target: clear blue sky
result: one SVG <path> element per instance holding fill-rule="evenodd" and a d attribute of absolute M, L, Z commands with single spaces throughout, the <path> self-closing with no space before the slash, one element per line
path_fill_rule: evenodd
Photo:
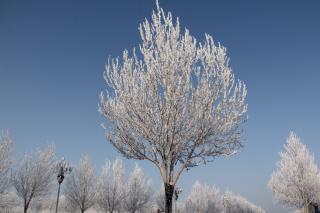
<path fill-rule="evenodd" d="M 113 147 L 105 141 L 103 129 L 99 126 L 104 120 L 98 112 L 98 95 L 105 87 L 102 75 L 107 57 L 120 56 L 124 48 L 132 49 L 140 43 L 138 25 L 146 17 L 150 17 L 155 4 L 153 0 L 106 0 L 102 1 L 60 0 L 51 1 L 43 0 L 0 0 L 0 129 L 9 129 L 14 139 L 18 159 L 25 152 L 40 147 L 44 147 L 47 142 L 55 143 L 58 156 L 64 156 L 75 164 L 83 153 L 90 154 L 97 168 L 100 169 L 105 159 L 114 159 L 119 155 Z M 316 160 L 320 163 L 320 68 L 320 2 L 316 0 L 303 1 L 289 0 L 274 1 L 268 0 L 232 0 L 183 0 L 161 0 L 160 5 L 180 18 L 182 27 L 187 27 L 198 40 L 202 40 L 207 32 L 228 48 L 231 64 L 236 76 L 245 81 L 248 87 L 249 120 L 245 126 L 246 135 L 245 148 L 238 154 L 230 158 L 221 158 L 206 166 L 202 166 L 191 170 L 183 176 L 179 183 L 184 189 L 184 194 L 188 195 L 190 186 L 197 180 L 239 193 L 273 213 L 287 212 L 273 203 L 271 194 L 266 185 L 271 173 L 274 169 L 285 140 L 290 130 L 295 131 L 315 154 Z M 160 187 L 158 171 L 148 162 L 140 162 L 147 174 L 152 179 L 156 188 Z M 125 161 L 127 168 L 132 169 L 133 161 Z"/>

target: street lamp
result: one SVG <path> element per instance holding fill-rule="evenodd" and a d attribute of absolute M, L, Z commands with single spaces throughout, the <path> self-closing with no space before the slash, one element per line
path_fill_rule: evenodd
<path fill-rule="evenodd" d="M 70 174 L 72 170 L 72 169 L 65 160 L 63 157 L 62 159 L 57 165 L 57 172 L 58 170 L 57 180 L 59 185 L 58 187 L 58 191 L 56 205 L 56 210 L 55 212 L 57 213 L 58 211 L 58 207 L 60 192 L 60 186 L 64 179 L 64 175 L 66 174 Z"/>
<path fill-rule="evenodd" d="M 178 187 L 176 187 L 174 192 L 175 204 L 175 213 L 177 212 L 177 202 L 179 194 L 183 193 L 182 192 L 182 188 Z"/>

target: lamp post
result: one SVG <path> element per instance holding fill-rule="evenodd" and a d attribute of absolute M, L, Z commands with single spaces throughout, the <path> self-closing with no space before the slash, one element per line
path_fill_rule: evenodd
<path fill-rule="evenodd" d="M 179 194 L 183 193 L 182 192 L 182 189 L 180 187 L 176 187 L 174 193 L 175 203 L 174 207 L 175 205 L 174 210 L 175 208 L 174 212 L 176 213 L 177 211 L 177 202 Z"/>
<path fill-rule="evenodd" d="M 61 183 L 62 183 L 64 179 L 64 175 L 66 174 L 70 174 L 72 170 L 72 169 L 65 160 L 63 157 L 62 160 L 58 163 L 57 168 L 58 172 L 57 179 L 59 185 L 58 187 L 58 191 L 56 205 L 56 210 L 55 212 L 57 213 L 58 211 L 59 198 L 60 194 L 60 189 Z"/>

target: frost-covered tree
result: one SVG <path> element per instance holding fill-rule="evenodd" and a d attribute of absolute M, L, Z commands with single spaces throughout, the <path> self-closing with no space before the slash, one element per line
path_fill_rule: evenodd
<path fill-rule="evenodd" d="M 48 201 L 51 198 L 35 198 L 30 204 L 29 208 L 30 212 L 35 213 L 37 213 L 47 210 L 48 206 L 46 205 Z"/>
<path fill-rule="evenodd" d="M 144 174 L 141 168 L 136 164 L 134 169 L 132 173 L 130 175 L 127 182 L 125 198 L 123 203 L 124 205 L 124 210 L 129 211 L 127 212 L 133 213 L 137 212 L 141 210 L 147 205 L 151 198 L 152 192 L 150 182 L 144 175 Z"/>
<path fill-rule="evenodd" d="M 103 170 L 102 174 L 100 178 L 99 185 L 98 205 L 103 211 L 107 213 L 111 213 L 121 210 L 123 201 L 124 201 L 125 195 L 124 166 L 121 160 L 117 159 L 112 165 L 112 172 L 111 169 L 111 165 L 110 161 L 106 161 Z"/>
<path fill-rule="evenodd" d="M 13 173 L 12 182 L 17 194 L 23 201 L 23 205 L 24 213 L 26 213 L 30 205 L 31 201 L 45 196 L 49 194 L 55 182 L 55 176 L 56 178 L 55 169 L 56 164 L 54 150 L 52 146 L 50 146 L 47 148 L 42 150 L 38 150 L 37 152 L 27 155 L 26 154 L 24 158 Z"/>
<path fill-rule="evenodd" d="M 8 172 L 11 166 L 13 161 L 11 156 L 12 152 L 12 141 L 8 133 L 4 132 L 1 132 L 0 135 L 0 208 L 6 206 L 7 206 L 8 203 L 6 197 L 7 190 L 10 186 L 10 179 L 8 175 Z"/>
<path fill-rule="evenodd" d="M 81 213 L 83 213 L 93 206 L 95 204 L 97 191 L 97 179 L 96 172 L 91 163 L 90 159 L 88 155 L 84 155 L 80 160 L 79 164 L 72 172 L 67 178 L 66 183 L 65 190 L 65 194 L 64 192 L 66 202 L 70 204 L 74 209 L 80 210 Z"/>
<path fill-rule="evenodd" d="M 191 194 L 188 197 L 185 204 L 185 208 L 184 212 L 191 213 L 197 212 L 198 213 L 218 213 L 216 212 L 225 213 L 265 213 L 265 210 L 264 210 L 250 202 L 243 197 L 235 194 L 231 192 L 221 192 L 218 188 L 209 186 L 202 184 L 197 181 L 193 186 Z"/>
<path fill-rule="evenodd" d="M 22 205 L 19 202 L 19 198 L 14 191 L 10 191 L 4 194 L 0 195 L 0 212 L 12 212 L 9 210 L 11 210 L 15 207 L 19 206 L 19 204 Z"/>
<path fill-rule="evenodd" d="M 174 23 L 171 13 L 165 13 L 157 4 L 157 10 L 153 12 L 151 21 L 145 20 L 139 27 L 142 40 L 140 47 L 140 53 L 133 52 L 132 56 L 125 50 L 121 61 L 117 59 L 108 62 L 104 75 L 107 85 L 106 94 L 101 93 L 99 110 L 106 118 L 111 126 L 107 130 L 108 139 L 115 147 L 121 153 L 126 157 L 141 160 L 150 160 L 160 171 L 164 184 L 166 200 L 166 212 L 172 212 L 172 199 L 175 186 L 182 172 L 200 164 L 204 164 L 216 157 L 234 154 L 242 145 L 242 132 L 241 125 L 246 118 L 247 105 L 245 99 L 247 92 L 245 84 L 241 81 L 236 79 L 229 65 L 225 47 L 215 43 L 211 35 L 205 35 L 204 43 L 198 43 L 188 30 L 181 32 L 178 18 Z"/>
<path fill-rule="evenodd" d="M 210 187 L 206 185 L 199 183 L 201 182 L 195 181 L 197 182 L 193 185 L 191 193 L 188 197 L 185 204 L 185 212 L 188 213 L 195 213 L 193 212 L 202 213 L 207 213 L 222 212 L 222 204 L 221 200 L 222 194 L 221 196 L 220 190 L 215 187 Z"/>
<path fill-rule="evenodd" d="M 302 209 L 304 213 L 309 212 L 310 205 L 314 203 L 319 203 L 320 183 L 319 169 L 315 163 L 313 155 L 308 151 L 307 146 L 302 143 L 297 135 L 291 132 L 284 147 L 284 151 L 280 153 L 281 160 L 277 165 L 277 170 L 273 172 L 268 185 L 272 192 L 275 199 L 286 206 L 291 208 Z"/>
<path fill-rule="evenodd" d="M 266 211 L 250 202 L 248 200 L 241 196 L 233 193 L 231 192 L 226 192 L 223 196 L 222 202 L 223 210 L 222 212 L 225 213 L 266 213 Z"/>

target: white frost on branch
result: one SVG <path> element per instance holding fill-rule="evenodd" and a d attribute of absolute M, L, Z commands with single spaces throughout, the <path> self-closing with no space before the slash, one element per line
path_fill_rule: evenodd
<path fill-rule="evenodd" d="M 307 209 L 314 204 L 320 204 L 320 179 L 319 170 L 314 160 L 314 156 L 309 152 L 306 146 L 301 142 L 299 137 L 291 131 L 284 147 L 284 151 L 279 154 L 281 158 L 277 165 L 277 169 L 272 175 L 268 184 L 268 185 L 272 192 L 275 199 L 286 206 L 291 208 L 300 209 Z"/>
<path fill-rule="evenodd" d="M 66 185 L 65 194 L 64 192 L 66 202 L 75 210 L 76 209 L 83 213 L 89 209 L 95 204 L 97 191 L 97 179 L 96 172 L 93 167 L 91 163 L 90 159 L 88 155 L 84 155 L 80 160 L 79 164 L 72 172 L 67 178 Z"/>
<path fill-rule="evenodd" d="M 134 169 L 130 175 L 127 182 L 126 189 L 125 198 L 123 203 L 124 205 L 124 210 L 125 210 L 131 213 L 140 212 L 145 208 L 146 208 L 151 199 L 152 195 L 151 182 L 145 176 L 141 168 L 136 164 Z"/>
<path fill-rule="evenodd" d="M 222 204 L 223 206 L 223 213 L 266 213 L 266 211 L 250 202 L 248 200 L 241 196 L 231 192 L 228 191 L 224 193 L 223 198 Z"/>
<path fill-rule="evenodd" d="M 191 194 L 188 197 L 185 204 L 185 211 L 183 212 L 190 213 L 214 213 L 218 212 L 223 213 L 265 213 L 266 211 L 250 202 L 242 196 L 235 194 L 231 192 L 222 192 L 217 188 L 208 186 L 197 181 L 193 186 Z"/>
<path fill-rule="evenodd" d="M 0 195 L 0 212 L 12 212 L 9 210 L 11 210 L 16 207 L 20 205 L 21 204 L 19 198 L 14 191 L 13 192 L 12 190 Z"/>
<path fill-rule="evenodd" d="M 220 190 L 215 187 L 210 187 L 206 185 L 199 183 L 201 182 L 195 181 L 197 182 L 193 185 L 191 194 L 188 197 L 185 204 L 185 212 L 188 213 L 193 213 L 195 212 L 200 213 L 221 212 L 222 212 L 223 209 L 221 195 Z"/>
<path fill-rule="evenodd" d="M 125 197 L 125 189 L 124 170 L 124 166 L 121 160 L 117 159 L 114 162 L 111 169 L 111 165 L 110 161 L 106 161 L 103 170 L 102 174 L 99 181 L 98 199 L 97 200 L 99 207 L 105 212 L 117 212 L 121 210 L 123 201 Z"/>
<path fill-rule="evenodd" d="M 36 152 L 29 155 L 25 155 L 24 159 L 21 162 L 13 173 L 12 182 L 18 196 L 22 199 L 24 208 L 24 212 L 26 213 L 32 201 L 46 196 L 51 192 L 56 176 L 55 171 L 56 165 L 54 149 L 51 145 L 49 147 L 43 150 L 39 150 Z"/>

